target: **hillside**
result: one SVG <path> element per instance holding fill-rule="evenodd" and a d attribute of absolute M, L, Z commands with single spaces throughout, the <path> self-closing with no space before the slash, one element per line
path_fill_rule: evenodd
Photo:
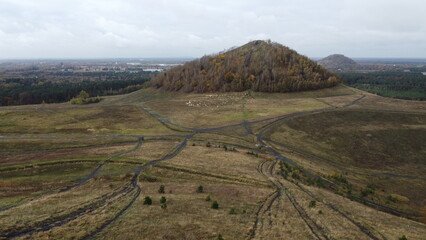
<path fill-rule="evenodd" d="M 318 61 L 318 65 L 319 64 L 330 70 L 347 69 L 351 69 L 357 66 L 358 64 L 353 60 L 341 54 L 334 54 L 329 56 Z"/>
<path fill-rule="evenodd" d="M 340 82 L 339 77 L 306 57 L 300 55 L 295 51 L 280 44 L 262 41 L 252 41 L 240 47 L 214 55 L 203 57 L 159 74 L 152 81 L 153 86 L 171 91 L 198 92 L 223 92 L 252 90 L 262 92 L 288 92 L 310 90 L 330 87 L 334 86 Z"/>

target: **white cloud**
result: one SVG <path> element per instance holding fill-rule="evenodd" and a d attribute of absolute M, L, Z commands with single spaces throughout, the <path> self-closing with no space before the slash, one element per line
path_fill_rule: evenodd
<path fill-rule="evenodd" d="M 138 57 L 160 57 L 199 56 L 220 51 L 256 39 L 270 39 L 288 46 L 308 56 L 323 56 L 338 52 L 353 57 L 426 57 L 426 15 L 424 11 L 426 4 L 423 0 L 407 0 L 403 2 L 394 0 L 325 0 L 321 1 L 309 0 L 292 1 L 288 0 L 239 0 L 231 1 L 219 0 L 215 1 L 199 0 L 188 1 L 180 0 L 76 0 L 72 1 L 54 0 L 0 0 L 0 58 L 26 58 L 49 57 L 53 58 Z"/>

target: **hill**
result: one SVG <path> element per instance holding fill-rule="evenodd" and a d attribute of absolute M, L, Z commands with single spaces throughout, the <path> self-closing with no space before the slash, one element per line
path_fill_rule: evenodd
<path fill-rule="evenodd" d="M 330 70 L 347 69 L 351 69 L 357 66 L 358 64 L 353 60 L 341 54 L 334 54 L 329 56 L 318 61 L 319 64 Z"/>
<path fill-rule="evenodd" d="M 258 40 L 250 42 L 240 47 L 214 55 L 203 57 L 159 74 L 152 81 L 153 86 L 171 91 L 198 92 L 223 92 L 252 90 L 262 92 L 288 92 L 319 89 L 335 86 L 340 82 L 339 77 L 306 57 L 300 55 L 295 51 L 280 44 Z"/>

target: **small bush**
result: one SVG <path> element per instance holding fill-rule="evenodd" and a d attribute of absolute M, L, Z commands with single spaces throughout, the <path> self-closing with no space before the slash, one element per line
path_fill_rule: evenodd
<path fill-rule="evenodd" d="M 166 203 L 167 200 L 166 197 L 162 196 L 160 199 L 160 203 L 162 204 Z"/>
<path fill-rule="evenodd" d="M 158 193 L 165 193 L 165 186 L 163 185 L 162 184 L 159 188 Z"/>
<path fill-rule="evenodd" d="M 310 208 L 316 207 L 316 201 L 312 200 L 314 201 L 310 201 L 309 206 L 310 207 L 312 207 Z"/>
<path fill-rule="evenodd" d="M 235 208 L 231 208 L 229 212 L 229 214 L 233 215 L 237 214 L 237 213 Z"/>
<path fill-rule="evenodd" d="M 203 186 L 201 185 L 199 186 L 198 187 L 196 192 L 199 193 L 203 193 L 204 191 Z"/>
<path fill-rule="evenodd" d="M 148 196 L 146 196 L 144 200 L 144 203 L 142 204 L 147 205 L 151 205 L 152 203 L 152 199 Z"/>
<path fill-rule="evenodd" d="M 366 197 L 371 194 L 374 194 L 374 190 L 370 188 L 366 187 L 368 188 L 362 190 L 361 193 L 361 197 Z"/>
<path fill-rule="evenodd" d="M 322 210 L 320 210 L 319 209 L 318 214 L 323 214 Z"/>
<path fill-rule="evenodd" d="M 160 205 L 162 209 L 166 209 L 167 208 L 167 204 L 165 203 L 163 203 Z"/>
<path fill-rule="evenodd" d="M 394 203 L 398 200 L 396 198 L 391 195 L 388 195 L 386 199 L 391 202 L 395 202 Z"/>
<path fill-rule="evenodd" d="M 208 195 L 207 196 L 205 199 L 205 201 L 211 201 L 211 197 L 212 196 Z"/>
<path fill-rule="evenodd" d="M 214 209 L 218 209 L 219 207 L 219 205 L 217 201 L 213 201 L 212 205 L 211 203 L 211 208 Z"/>
<path fill-rule="evenodd" d="M 398 239 L 400 240 L 408 240 L 406 236 L 404 234 L 403 236 Z"/>
<path fill-rule="evenodd" d="M 300 176 L 295 172 L 292 173 L 292 178 L 295 179 L 300 179 Z"/>
<path fill-rule="evenodd" d="M 206 147 L 211 147 L 211 143 L 209 142 L 207 142 Z"/>
<path fill-rule="evenodd" d="M 84 91 L 81 91 L 78 95 L 70 100 L 70 103 L 73 104 L 78 104 L 78 105 L 94 103 L 100 102 L 103 99 L 99 97 L 100 96 L 90 98 L 88 93 Z"/>
<path fill-rule="evenodd" d="M 221 234 L 219 232 L 217 239 L 218 240 L 224 240 Z"/>
<path fill-rule="evenodd" d="M 339 182 L 346 184 L 348 184 L 348 180 L 343 176 L 341 175 L 343 174 L 338 175 L 336 174 L 331 177 L 336 181 Z"/>

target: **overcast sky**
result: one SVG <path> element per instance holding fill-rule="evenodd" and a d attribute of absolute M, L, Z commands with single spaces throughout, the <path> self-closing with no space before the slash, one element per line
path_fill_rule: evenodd
<path fill-rule="evenodd" d="M 290 47 L 302 54 L 312 57 L 323 57 L 335 53 L 341 53 L 351 57 L 409 57 L 426 58 L 426 0 L 255 0 L 72 0 L 0 0 L 0 59 L 15 58 L 113 58 L 140 57 L 196 57 L 213 53 L 257 39 L 270 39 Z"/>

